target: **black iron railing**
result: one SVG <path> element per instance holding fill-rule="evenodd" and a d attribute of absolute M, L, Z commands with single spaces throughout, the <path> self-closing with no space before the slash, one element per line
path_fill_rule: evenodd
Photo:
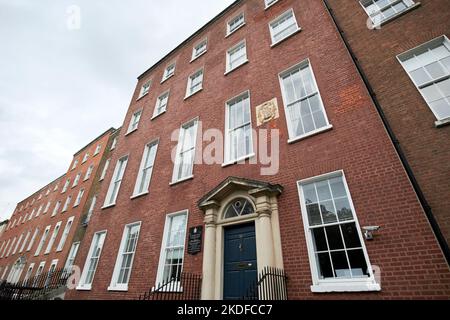
<path fill-rule="evenodd" d="M 201 296 L 201 285 L 202 279 L 200 275 L 193 274 L 187 273 L 182 273 L 179 277 L 175 277 L 167 280 L 160 283 L 155 287 L 146 292 L 142 295 L 139 296 L 139 300 L 200 300 Z"/>
<path fill-rule="evenodd" d="M 287 281 L 288 278 L 284 270 L 276 268 L 270 267 L 265 267 L 262 271 L 258 276 L 257 280 L 249 287 L 246 294 L 242 298 L 242 300 L 288 300 Z"/>
<path fill-rule="evenodd" d="M 68 279 L 72 273 L 64 269 L 49 272 L 39 275 L 22 282 L 13 284 L 5 281 L 0 283 L 0 300 L 37 300 L 48 299 L 47 295 L 54 291 L 65 287 Z"/>

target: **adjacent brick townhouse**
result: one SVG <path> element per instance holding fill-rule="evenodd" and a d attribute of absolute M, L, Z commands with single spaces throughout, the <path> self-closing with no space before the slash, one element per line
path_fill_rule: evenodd
<path fill-rule="evenodd" d="M 55 270 L 65 268 L 70 269 L 77 251 L 79 243 L 79 232 L 75 232 L 78 225 L 88 220 L 85 216 L 92 212 L 89 207 L 92 201 L 90 191 L 98 182 L 97 174 L 103 170 L 104 164 L 103 155 L 109 153 L 115 129 L 109 129 L 80 150 L 75 154 L 67 172 L 62 176 L 19 203 L 16 208 L 5 231 L 0 238 L 0 278 L 11 283 L 25 283 L 39 281 L 39 277 Z"/>
<path fill-rule="evenodd" d="M 446 251 L 447 259 L 450 259 L 448 244 L 450 240 L 450 103 L 450 4 L 448 0 L 403 0 L 399 1 L 387 0 L 328 0 L 327 2 L 362 71 L 365 76 L 393 134 L 393 138 L 401 150 L 415 180 L 415 187 L 426 211 L 438 232 L 439 239 Z"/>
<path fill-rule="evenodd" d="M 65 294 L 67 299 L 134 299 L 151 289 L 175 296 L 188 289 L 181 280 L 184 273 L 201 276 L 200 298 L 205 299 L 236 299 L 244 296 L 267 267 L 283 270 L 288 277 L 287 290 L 290 299 L 339 299 L 448 298 L 450 294 L 450 272 L 441 248 L 411 181 L 370 94 L 324 3 L 316 0 L 240 0 L 235 2 L 140 76 L 103 184 L 73 266 L 80 267 L 78 286 Z M 399 107 L 406 110 L 404 99 L 416 105 L 422 105 L 420 96 L 413 89 L 411 98 L 400 89 L 395 98 Z M 399 53 L 420 44 L 418 35 L 414 41 L 400 39 Z M 364 9 L 354 0 L 351 14 L 362 17 Z M 392 77 L 386 71 L 386 78 L 410 86 L 406 78 Z M 384 31 L 366 30 L 361 19 L 362 33 L 378 36 Z M 433 118 L 421 119 L 438 132 L 449 128 L 435 129 Z M 388 43 L 377 51 L 392 50 L 393 44 Z M 390 88 L 398 85 L 386 80 L 383 86 Z M 407 15 L 421 14 L 419 9 Z M 409 131 L 420 130 L 415 124 Z"/>

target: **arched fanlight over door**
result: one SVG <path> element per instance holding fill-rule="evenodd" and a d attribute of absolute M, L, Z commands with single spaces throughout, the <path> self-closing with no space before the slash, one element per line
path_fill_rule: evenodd
<path fill-rule="evenodd" d="M 232 201 L 228 206 L 224 212 L 224 216 L 223 217 L 224 219 L 228 219 L 247 215 L 254 213 L 255 213 L 255 209 L 250 201 L 244 198 L 237 198 Z"/>

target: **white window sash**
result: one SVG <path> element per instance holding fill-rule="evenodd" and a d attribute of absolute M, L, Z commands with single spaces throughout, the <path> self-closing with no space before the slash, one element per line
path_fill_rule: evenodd
<path fill-rule="evenodd" d="M 183 254 L 182 265 L 180 271 L 181 275 L 185 260 L 184 256 L 185 252 L 186 232 L 188 224 L 189 210 L 184 210 L 179 212 L 178 212 L 167 215 L 166 218 L 161 248 L 160 256 L 157 275 L 155 287 L 157 287 L 162 284 L 164 275 L 166 256 L 167 249 L 172 249 L 167 244 L 170 235 L 173 218 L 183 215 L 186 217 L 185 220 L 183 243 L 184 244 L 179 246 L 175 249 L 183 249 Z M 177 291 L 181 289 L 180 284 L 176 284 L 178 285 L 171 286 L 170 290 L 174 288 Z"/>
<path fill-rule="evenodd" d="M 40 253 L 44 245 L 50 231 L 51 226 L 47 226 L 42 235 L 41 239 L 39 243 L 36 251 L 34 255 L 35 256 L 39 256 Z"/>
<path fill-rule="evenodd" d="M 298 140 L 332 128 L 332 126 L 329 121 L 325 107 L 322 98 L 311 63 L 308 58 L 300 63 L 279 74 L 280 85 L 282 93 L 283 101 L 287 124 L 289 135 L 289 142 L 294 142 Z M 304 100 L 311 98 L 316 95 L 317 95 L 320 106 L 321 111 L 326 125 L 319 127 L 312 131 L 304 132 L 304 134 L 297 135 L 295 131 L 294 124 L 294 119 L 292 119 L 291 114 L 289 107 Z M 312 94 L 301 97 L 292 102 L 288 102 L 288 96 L 283 81 L 285 76 L 291 73 L 296 70 L 301 71 L 305 67 L 309 68 L 311 75 L 315 91 Z M 314 119 L 313 120 L 315 126 L 317 126 Z M 303 123 L 302 119 L 299 120 Z"/>
<path fill-rule="evenodd" d="M 303 180 L 297 182 L 299 197 L 301 208 L 301 213 L 304 226 L 304 230 L 307 240 L 307 246 L 309 259 L 313 282 L 311 289 L 314 292 L 328 292 L 333 291 L 337 292 L 346 291 L 377 291 L 381 290 L 380 285 L 376 282 L 363 237 L 362 236 L 361 230 L 348 185 L 345 176 L 344 171 L 339 171 L 333 172 Z M 315 227 L 324 227 L 336 225 L 340 225 L 350 223 L 354 223 L 356 227 L 361 245 L 360 251 L 362 249 L 369 274 L 369 277 L 359 278 L 349 278 L 319 279 L 319 269 L 314 247 L 314 242 L 312 232 L 315 226 L 310 226 L 303 191 L 303 186 L 311 183 L 330 180 L 337 177 L 342 177 L 343 182 L 349 204 L 353 214 L 353 219 L 348 221 L 338 222 L 334 224 L 323 224 Z"/>
<path fill-rule="evenodd" d="M 120 158 L 117 163 L 114 172 L 113 177 L 111 180 L 105 201 L 104 206 L 105 207 L 115 205 L 116 199 L 117 201 L 118 194 L 120 190 L 121 182 L 123 178 L 126 168 L 128 160 L 128 156 L 127 156 Z"/>
<path fill-rule="evenodd" d="M 152 175 L 157 153 L 159 142 L 159 140 L 154 140 L 145 146 L 140 166 L 139 171 L 134 190 L 133 196 L 136 196 L 148 193 L 151 181 Z M 150 152 L 154 149 L 154 152 Z"/>
<path fill-rule="evenodd" d="M 79 284 L 76 290 L 90 290 L 95 277 L 95 275 L 101 255 L 103 248 L 103 246 L 106 240 L 107 231 L 101 231 L 95 233 L 93 237 L 87 258 L 85 262 L 82 274 L 80 278 Z M 92 276 L 92 280 L 88 283 L 86 282 L 89 271 L 90 264 L 92 259 L 96 259 L 95 266 Z M 94 249 L 98 251 L 94 257 Z"/>
<path fill-rule="evenodd" d="M 44 253 L 45 254 L 51 253 L 50 252 L 57 237 L 62 223 L 61 221 L 56 224 L 54 229 L 53 232 L 52 237 L 51 237 L 46 249 Z"/>
<path fill-rule="evenodd" d="M 69 218 L 65 226 L 64 231 L 59 243 L 56 251 L 59 252 L 63 250 L 65 243 L 70 233 L 73 224 L 74 218 L 75 217 L 70 217 L 72 218 Z"/>
<path fill-rule="evenodd" d="M 108 290 L 127 291 L 128 289 L 128 284 L 131 277 L 132 268 L 135 255 L 139 239 L 141 224 L 141 222 L 138 222 L 126 225 L 124 229 L 121 242 L 117 256 L 112 278 Z M 130 264 L 128 273 L 127 278 L 128 278 L 126 283 L 118 283 L 125 255 L 130 255 Z M 128 240 L 131 230 L 135 227 L 137 227 L 137 234 L 133 248 L 131 248 L 131 251 L 127 251 Z"/>
<path fill-rule="evenodd" d="M 31 240 L 28 246 L 26 251 L 28 252 L 31 251 L 33 245 L 37 236 L 38 236 L 39 230 L 39 228 L 36 228 Z"/>
<path fill-rule="evenodd" d="M 105 177 L 109 166 L 111 161 L 111 159 L 108 159 L 105 163 L 101 176 L 99 180 L 100 181 L 104 180 Z"/>
<path fill-rule="evenodd" d="M 172 178 L 172 183 L 174 183 L 192 177 L 193 173 L 193 169 L 195 161 L 196 146 L 197 142 L 198 128 L 198 124 L 199 120 L 196 118 L 181 126 L 177 148 L 176 157 L 174 166 L 174 170 Z M 192 157 L 192 162 L 187 164 L 189 165 L 188 174 L 183 175 L 183 168 L 185 165 L 182 157 L 190 152 L 193 154 Z M 184 146 L 187 141 L 186 136 L 187 130 L 191 130 L 191 127 L 193 127 L 194 134 L 193 139 L 193 146 L 188 148 Z"/>
<path fill-rule="evenodd" d="M 269 23 L 269 28 L 271 36 L 272 42 L 272 46 L 288 38 L 300 30 L 295 14 L 293 9 L 290 9 L 285 12 Z M 280 30 L 275 31 L 275 28 L 280 25 L 282 24 L 279 23 L 288 17 L 289 16 L 291 16 L 292 22 L 289 24 L 285 26 Z M 277 35 L 278 36 L 282 34 L 292 28 L 292 32 L 283 36 L 283 37 L 277 39 Z M 290 20 L 286 20 L 284 21 L 288 21 Z"/>

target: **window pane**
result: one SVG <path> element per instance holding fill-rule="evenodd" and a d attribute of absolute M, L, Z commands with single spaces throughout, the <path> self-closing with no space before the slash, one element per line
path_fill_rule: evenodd
<path fill-rule="evenodd" d="M 328 183 L 328 180 L 324 180 L 326 181 L 323 181 L 316 183 L 317 191 L 319 198 L 320 201 L 329 200 L 332 198 Z"/>
<path fill-rule="evenodd" d="M 322 213 L 322 217 L 325 224 L 337 222 L 337 218 L 334 207 L 333 202 L 334 201 L 326 201 L 320 203 L 320 209 Z"/>
<path fill-rule="evenodd" d="M 338 252 L 332 252 L 331 255 L 336 278 L 351 278 L 351 275 L 346 255 L 344 251 L 340 251 Z"/>
<path fill-rule="evenodd" d="M 361 244 L 359 235 L 355 223 L 349 223 L 351 224 L 347 224 L 341 225 L 341 228 L 345 243 L 345 244 L 348 249 L 351 248 L 359 248 L 362 246 Z"/>
<path fill-rule="evenodd" d="M 309 225 L 311 226 L 320 225 L 322 224 L 322 220 L 321 220 L 319 208 L 318 204 L 314 204 L 312 205 L 308 205 L 307 208 L 308 215 L 309 221 Z"/>
<path fill-rule="evenodd" d="M 348 252 L 348 256 L 350 263 L 353 277 L 368 277 L 370 276 L 368 270 L 367 265 L 364 254 L 362 250 L 351 250 L 349 251 Z"/>
<path fill-rule="evenodd" d="M 421 68 L 411 72 L 411 76 L 416 83 L 417 85 L 421 85 L 432 80 L 428 74 L 426 73 L 424 69 Z"/>
<path fill-rule="evenodd" d="M 352 211 L 350 207 L 350 204 L 347 198 L 343 198 L 335 200 L 335 204 L 338 216 L 340 221 L 345 221 L 354 219 L 353 218 L 353 216 Z"/>
<path fill-rule="evenodd" d="M 430 106 L 436 114 L 438 119 L 444 119 L 448 117 L 450 117 L 450 104 L 447 99 L 443 99 L 430 103 Z"/>
<path fill-rule="evenodd" d="M 313 183 L 309 185 L 303 187 L 303 193 L 305 198 L 305 202 L 306 204 L 317 203 L 317 200 L 316 191 Z"/>
<path fill-rule="evenodd" d="M 441 77 L 447 74 L 447 73 L 443 68 L 439 62 L 435 62 L 433 63 L 428 65 L 424 67 L 429 73 L 433 79 L 436 79 Z"/>
<path fill-rule="evenodd" d="M 330 227 L 326 227 L 326 232 L 328 240 L 328 243 L 330 248 L 328 249 L 333 250 L 344 249 L 344 246 L 342 241 L 342 237 L 340 231 L 340 227 L 338 226 L 332 226 Z"/>
<path fill-rule="evenodd" d="M 317 254 L 317 255 L 319 274 L 319 278 L 323 279 L 328 278 L 333 278 L 333 273 L 329 255 L 329 253 L 321 253 Z"/>
<path fill-rule="evenodd" d="M 332 191 L 334 199 L 335 198 L 343 197 L 347 195 L 346 192 L 344 184 L 341 177 L 338 178 L 330 179 L 330 184 Z"/>
<path fill-rule="evenodd" d="M 424 96 L 425 100 L 428 102 L 432 102 L 438 100 L 442 98 L 442 96 L 439 91 L 437 85 L 431 85 L 422 89 L 421 91 Z"/>
<path fill-rule="evenodd" d="M 323 251 L 327 251 L 328 249 L 325 236 L 324 228 L 315 228 L 317 229 L 313 229 L 313 237 L 315 246 L 315 250 L 316 252 Z"/>

